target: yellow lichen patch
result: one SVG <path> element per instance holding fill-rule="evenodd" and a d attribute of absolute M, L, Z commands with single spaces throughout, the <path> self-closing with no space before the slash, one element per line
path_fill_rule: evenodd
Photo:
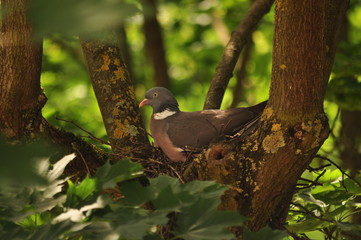
<path fill-rule="evenodd" d="M 302 122 L 301 127 L 301 128 L 307 132 L 311 132 L 312 128 L 312 122 L 310 121 L 308 121 L 306 125 L 304 122 Z"/>
<path fill-rule="evenodd" d="M 119 114 L 119 109 L 115 107 L 114 107 L 112 111 L 112 116 L 118 116 Z"/>
<path fill-rule="evenodd" d="M 284 64 L 281 64 L 279 67 L 280 69 L 284 70 L 288 67 Z"/>
<path fill-rule="evenodd" d="M 112 100 L 116 100 L 120 98 L 122 96 L 118 95 L 113 95 L 112 98 Z"/>
<path fill-rule="evenodd" d="M 266 153 L 276 153 L 280 147 L 286 146 L 285 145 L 284 137 L 281 131 L 278 131 L 276 132 L 266 136 L 263 141 L 262 143 L 263 149 L 264 149 Z"/>
<path fill-rule="evenodd" d="M 268 107 L 266 108 L 265 108 L 263 113 L 262 118 L 265 117 L 266 117 L 267 120 L 270 119 L 273 114 L 273 109 L 269 107 Z"/>
<path fill-rule="evenodd" d="M 115 128 L 113 132 L 113 137 L 117 139 L 119 139 L 125 137 L 134 137 L 138 135 L 139 133 L 138 128 L 133 125 L 129 124 L 129 120 L 127 119 L 125 119 L 123 124 L 120 120 L 115 120 L 114 122 L 116 127 Z"/>
<path fill-rule="evenodd" d="M 117 67 L 118 65 L 119 67 L 120 63 L 119 59 L 114 59 L 114 63 Z"/>
<path fill-rule="evenodd" d="M 242 144 L 241 149 L 244 150 L 248 149 L 252 144 L 253 143 L 248 142 L 244 144 Z"/>
<path fill-rule="evenodd" d="M 113 137 L 117 139 L 119 139 L 123 137 L 125 133 L 125 125 L 119 120 L 115 120 L 114 123 L 115 124 L 115 128 L 113 132 Z"/>
<path fill-rule="evenodd" d="M 302 152 L 302 150 L 300 149 L 296 149 L 296 153 L 295 151 L 296 155 L 303 153 Z"/>
<path fill-rule="evenodd" d="M 117 80 L 120 79 L 120 80 L 124 79 L 125 75 L 125 72 L 123 68 L 121 67 L 117 67 L 117 70 L 114 72 Z"/>
<path fill-rule="evenodd" d="M 105 71 L 109 70 L 109 66 L 111 62 L 111 60 L 109 56 L 107 55 L 103 55 L 103 61 L 104 61 L 102 66 L 97 70 L 98 72 L 103 71 Z"/>
<path fill-rule="evenodd" d="M 246 160 L 248 160 L 251 164 L 251 168 L 254 172 L 255 171 L 257 170 L 255 161 L 251 158 L 247 157 Z"/>
<path fill-rule="evenodd" d="M 272 131 L 276 132 L 274 131 L 280 131 L 281 129 L 281 124 L 279 123 L 275 123 L 277 124 L 273 124 L 271 130 Z"/>
<path fill-rule="evenodd" d="M 254 146 L 249 150 L 252 151 L 257 151 L 258 149 L 258 145 L 259 145 L 257 141 L 256 141 Z"/>
<path fill-rule="evenodd" d="M 135 94 L 135 92 L 133 86 L 129 86 L 127 93 L 127 97 L 128 96 L 133 100 L 135 100 L 136 99 Z"/>

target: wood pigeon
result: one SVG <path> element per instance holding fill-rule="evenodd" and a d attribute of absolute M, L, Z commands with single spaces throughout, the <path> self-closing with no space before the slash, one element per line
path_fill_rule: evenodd
<path fill-rule="evenodd" d="M 202 148 L 206 147 L 215 139 L 222 136 L 239 134 L 244 137 L 254 129 L 266 105 L 266 101 L 254 106 L 243 108 L 237 108 L 226 110 L 207 110 L 191 112 L 183 112 L 179 110 L 178 103 L 174 96 L 168 89 L 161 87 L 154 87 L 146 92 L 144 100 L 140 102 L 139 107 L 150 105 L 153 109 L 150 122 L 150 129 L 155 145 L 159 146 L 166 155 L 172 161 L 186 161 L 187 159 L 185 152 L 185 148 Z"/>

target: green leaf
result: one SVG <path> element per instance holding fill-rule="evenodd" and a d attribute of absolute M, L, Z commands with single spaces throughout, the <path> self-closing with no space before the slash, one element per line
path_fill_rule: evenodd
<path fill-rule="evenodd" d="M 112 212 L 107 214 L 101 219 L 97 219 L 97 221 L 93 221 L 92 223 L 76 233 L 81 234 L 86 234 L 90 233 L 90 235 L 83 235 L 88 237 L 86 239 L 107 239 L 111 236 L 113 237 L 108 239 L 118 239 L 121 237 L 121 239 L 143 239 L 144 236 L 147 236 L 156 225 L 164 225 L 169 220 L 166 216 L 167 213 L 163 213 L 157 212 L 151 213 L 144 209 L 120 206 Z"/>
<path fill-rule="evenodd" d="M 96 179 L 95 179 L 87 177 L 77 186 L 76 187 L 75 194 L 82 200 L 84 200 L 95 192 L 96 188 Z"/>
<path fill-rule="evenodd" d="M 120 189 L 121 193 L 125 196 L 123 200 L 128 204 L 135 205 L 139 205 L 151 200 L 153 195 L 153 193 L 150 189 L 149 187 L 145 187 L 141 185 L 141 183 L 137 180 L 133 180 L 135 181 L 128 181 L 121 184 Z"/>
<path fill-rule="evenodd" d="M 326 227 L 330 225 L 331 223 L 320 220 L 320 219 L 311 218 L 304 221 L 298 223 L 292 224 L 291 223 L 288 227 L 287 225 L 287 229 L 293 232 L 299 233 L 311 231 L 318 229 L 322 227 Z"/>
<path fill-rule="evenodd" d="M 196 199 L 194 198 L 190 198 L 188 193 L 178 194 L 174 194 L 172 187 L 173 186 L 169 186 L 162 189 L 162 191 L 158 194 L 157 198 L 152 201 L 156 209 L 166 211 L 180 211 L 181 207 L 188 201 L 183 201 L 187 198 L 189 202 L 191 199 Z"/>
<path fill-rule="evenodd" d="M 311 203 L 315 204 L 320 207 L 323 208 L 324 208 L 328 205 L 322 201 L 317 199 L 307 190 L 305 191 L 299 192 L 297 195 L 298 198 L 303 200 L 304 203 Z"/>
<path fill-rule="evenodd" d="M 200 198 L 190 206 L 182 209 L 181 213 L 177 214 L 177 224 L 175 229 L 173 232 L 177 237 L 185 239 L 233 239 L 234 235 L 225 228 L 237 225 L 241 225 L 246 219 L 240 215 L 236 212 L 224 211 L 217 211 L 217 207 L 220 203 L 220 199 L 204 199 Z"/>
<path fill-rule="evenodd" d="M 361 195 L 361 187 L 353 180 L 348 178 L 346 179 L 345 179 L 342 185 L 343 186 L 346 188 L 347 192 L 353 194 L 357 195 Z"/>
<path fill-rule="evenodd" d="M 321 177 L 318 181 L 321 183 L 331 183 L 336 181 L 342 177 L 342 172 L 338 169 L 335 170 L 327 169 L 325 173 Z"/>
<path fill-rule="evenodd" d="M 347 222 L 338 222 L 337 225 L 341 230 L 347 232 L 351 232 L 356 235 L 359 236 L 361 236 L 361 228 L 360 224 L 351 223 Z"/>
<path fill-rule="evenodd" d="M 110 188 L 114 187 L 117 182 L 119 182 L 131 179 L 138 177 L 143 173 L 143 169 L 141 165 L 140 164 L 134 163 L 128 160 L 121 160 L 112 165 L 108 162 L 98 169 L 95 175 L 95 176 L 99 181 L 100 187 L 101 185 L 103 189 Z"/>
<path fill-rule="evenodd" d="M 184 184 L 180 184 L 178 179 L 165 176 L 161 176 L 150 180 L 150 190 L 154 196 L 152 197 L 152 201 L 157 208 L 159 209 L 171 211 L 179 211 L 180 207 L 185 206 L 189 204 L 193 204 L 198 198 L 208 199 L 219 198 L 228 188 L 225 186 L 217 183 L 213 181 L 194 181 Z"/>
<path fill-rule="evenodd" d="M 279 240 L 283 239 L 289 235 L 284 231 L 276 230 L 274 230 L 268 227 L 265 227 L 263 228 L 257 232 L 253 232 L 248 229 L 249 228 L 244 228 L 244 240 Z"/>
<path fill-rule="evenodd" d="M 65 156 L 54 164 L 53 167 L 53 169 L 48 172 L 47 177 L 50 182 L 55 180 L 55 179 L 59 178 L 64 171 L 65 168 L 68 164 L 71 161 L 75 158 L 75 154 L 74 153 Z"/>

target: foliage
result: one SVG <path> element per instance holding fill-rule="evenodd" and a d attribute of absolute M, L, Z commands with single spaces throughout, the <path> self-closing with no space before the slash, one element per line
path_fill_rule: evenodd
<path fill-rule="evenodd" d="M 343 43 L 340 47 L 334 66 L 333 71 L 334 78 L 332 78 L 328 86 L 326 98 L 330 101 L 337 103 L 341 108 L 351 110 L 361 110 L 361 94 L 360 96 L 361 88 L 361 72 L 360 68 L 361 62 L 361 44 Z"/>
<path fill-rule="evenodd" d="M 317 182 L 317 186 L 313 186 L 299 191 L 294 197 L 289 214 L 287 230 L 310 237 L 310 239 L 316 239 L 316 230 L 324 234 L 318 234 L 318 238 L 324 235 L 329 239 L 341 239 L 346 236 L 361 236 L 361 225 L 352 222 L 352 216 L 360 212 L 360 205 L 357 199 L 361 194 L 360 175 L 355 179 L 339 169 L 333 169 L 327 168 L 308 175 L 312 176 L 312 180 Z M 301 180 L 302 184 L 305 182 Z"/>
<path fill-rule="evenodd" d="M 226 228 L 230 226 L 241 225 L 246 219 L 235 212 L 225 211 L 217 211 L 221 196 L 228 187 L 212 182 L 206 182 L 196 181 L 181 185 L 178 180 L 170 177 L 162 176 L 148 180 L 142 177 L 142 167 L 125 159 L 113 164 L 106 164 L 98 169 L 94 177 L 87 177 L 82 181 L 75 183 L 67 177 L 62 176 L 65 167 L 76 155 L 67 155 L 51 166 L 47 157 L 33 159 L 38 153 L 29 158 L 21 154 L 19 155 L 27 161 L 33 161 L 37 167 L 34 168 L 33 175 L 29 175 L 26 183 L 16 181 L 16 176 L 6 175 L 0 186 L 0 239 L 130 239 L 160 239 L 157 226 L 172 226 L 171 233 L 175 238 L 192 239 L 231 239 L 234 235 Z M 12 155 L 4 156 L 9 158 L 20 154 L 11 152 Z M 7 161 L 10 168 L 13 161 Z M 18 148 L 4 145 L 13 149 Z M 39 178 L 44 180 L 39 183 Z"/>
<path fill-rule="evenodd" d="M 51 165 L 46 157 L 52 151 L 40 144 L 13 147 L 4 144 L 0 144 L 0 239 L 55 239 L 59 238 L 82 239 L 98 239 L 123 237 L 129 239 L 158 239 L 156 224 L 165 226 L 172 221 L 177 223 L 172 230 L 174 237 L 180 236 L 191 239 L 207 239 L 231 236 L 223 227 L 243 222 L 243 218 L 232 212 L 214 212 L 220 196 L 226 188 L 210 182 L 196 182 L 180 185 L 176 179 L 161 177 L 150 180 L 145 187 L 139 180 L 141 168 L 124 160 L 114 165 L 106 164 L 92 177 L 88 177 L 79 183 L 58 175 L 68 160 L 60 160 L 61 165 Z M 43 112 L 45 117 L 53 124 L 81 135 L 85 133 L 73 125 L 54 119 L 58 117 L 74 121 L 97 136 L 104 137 L 105 133 L 100 115 L 81 54 L 78 38 L 73 33 L 89 33 L 116 26 L 121 22 L 125 25 L 132 56 L 132 65 L 138 98 L 142 98 L 146 89 L 154 85 L 151 76 L 152 70 L 145 55 L 142 31 L 143 17 L 135 1 L 61 1 L 35 0 L 30 7 L 29 12 L 39 34 L 45 34 L 42 76 L 42 86 L 49 98 Z M 204 97 L 223 48 L 213 20 L 219 18 L 230 33 L 235 28 L 248 6 L 248 0 L 174 1 L 160 1 L 158 18 L 162 26 L 168 61 L 172 90 L 178 97 L 182 110 L 191 111 L 201 109 L 203 102 L 200 97 Z M 351 223 L 351 216 L 360 210 L 356 198 L 360 193 L 360 186 L 337 169 L 328 169 L 321 178 L 317 179 L 320 172 L 306 175 L 311 179 L 323 183 L 300 191 L 295 195 L 288 219 L 288 230 L 313 239 L 338 239 L 344 231 L 359 235 L 360 226 Z M 338 137 L 339 119 L 335 118 L 338 106 L 351 110 L 360 109 L 360 69 L 361 9 L 359 1 L 353 0 L 349 11 L 350 29 L 350 41 L 337 56 L 327 95 L 326 111 L 332 123 L 334 136 L 330 137 L 321 151 L 333 156 L 339 162 L 338 149 L 334 142 Z M 244 92 L 248 105 L 267 99 L 270 75 L 273 28 L 273 16 L 271 12 L 253 34 L 254 47 L 252 59 L 247 66 L 249 81 Z M 274 232 L 266 228 L 255 235 L 245 230 L 246 239 L 271 239 L 272 233 L 277 240 L 284 236 L 284 232 Z M 222 108 L 228 107 L 231 100 L 236 79 L 232 78 Z M 104 188 L 114 187 L 116 183 L 120 183 L 121 193 L 113 192 L 118 201 L 104 193 Z M 143 208 L 150 200 L 156 211 Z M 355 180 L 361 181 L 358 175 Z"/>

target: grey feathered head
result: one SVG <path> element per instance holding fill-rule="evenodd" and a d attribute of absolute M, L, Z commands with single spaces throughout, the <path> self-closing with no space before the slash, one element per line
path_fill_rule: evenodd
<path fill-rule="evenodd" d="M 138 105 L 141 107 L 148 105 L 152 107 L 153 108 L 153 112 L 156 113 L 162 112 L 167 109 L 171 110 L 172 111 L 179 111 L 178 104 L 177 100 L 175 98 L 171 92 L 167 89 L 162 87 L 154 87 L 146 92 L 145 97 L 145 99 Z"/>

